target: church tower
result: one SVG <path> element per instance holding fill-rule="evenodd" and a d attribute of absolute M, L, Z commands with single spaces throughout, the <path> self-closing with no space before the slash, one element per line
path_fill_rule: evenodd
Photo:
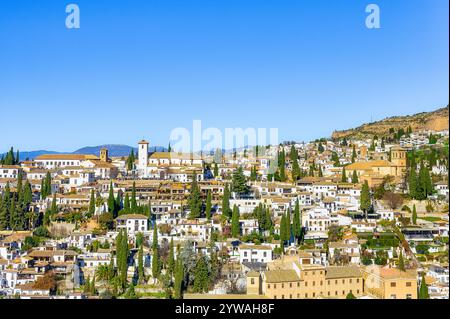
<path fill-rule="evenodd" d="M 143 171 L 145 171 L 146 168 L 148 163 L 148 152 L 149 142 L 143 140 L 138 143 L 138 170 Z"/>
<path fill-rule="evenodd" d="M 398 147 L 395 147 L 391 148 L 390 153 L 391 151 L 391 162 L 395 167 L 396 165 L 396 175 L 401 177 L 404 173 L 406 169 L 407 153 L 405 149 L 397 146 Z"/>
<path fill-rule="evenodd" d="M 103 162 L 108 162 L 108 149 L 106 148 L 101 148 L 100 151 L 100 160 Z"/>

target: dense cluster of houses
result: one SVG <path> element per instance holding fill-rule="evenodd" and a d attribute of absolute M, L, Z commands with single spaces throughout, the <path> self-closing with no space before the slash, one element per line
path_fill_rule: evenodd
<path fill-rule="evenodd" d="M 37 213 L 47 211 L 55 200 L 59 215 L 74 212 L 84 214 L 91 203 L 92 189 L 96 195 L 95 211 L 91 219 L 75 222 L 56 218 L 48 228 L 60 235 L 50 237 L 36 245 L 30 245 L 33 229 L 20 231 L 8 229 L 0 230 L 0 295 L 27 298 L 87 298 L 78 288 L 101 266 L 117 262 L 114 244 L 119 231 L 126 230 L 131 248 L 140 236 L 151 242 L 155 230 L 162 247 L 172 241 L 181 248 L 189 242 L 197 253 L 209 256 L 212 249 L 226 252 L 228 260 L 222 271 L 223 277 L 210 293 L 219 297 L 230 292 L 223 283 L 232 281 L 239 291 L 253 296 L 283 299 L 326 298 L 345 298 L 352 295 L 358 298 L 418 298 L 418 286 L 426 279 L 431 298 L 448 298 L 448 262 L 418 260 L 422 246 L 427 245 L 427 253 L 448 253 L 448 174 L 442 163 L 437 162 L 434 168 L 443 178 L 434 182 L 437 197 L 433 203 L 447 203 L 447 211 L 440 218 L 420 219 L 417 224 L 405 226 L 400 222 L 411 215 L 410 211 L 391 207 L 382 201 L 377 201 L 369 213 L 361 212 L 360 201 L 363 182 L 374 188 L 382 183 L 385 176 L 392 175 L 395 192 L 405 192 L 406 156 L 408 149 L 425 145 L 424 134 L 416 133 L 397 144 L 378 146 L 370 151 L 372 140 L 359 140 L 346 144 L 329 141 L 321 143 L 322 150 L 317 150 L 317 142 L 293 144 L 299 156 L 298 165 L 302 171 L 309 172 L 312 166 L 320 168 L 320 173 L 307 174 L 297 180 L 275 181 L 270 179 L 269 169 L 271 157 L 283 148 L 288 155 L 293 145 L 266 147 L 263 155 L 256 156 L 249 150 L 243 150 L 232 156 L 224 156 L 218 160 L 214 155 L 184 154 L 173 152 L 149 152 L 149 142 L 139 141 L 137 157 L 132 169 L 128 170 L 126 157 L 110 157 L 107 149 L 102 149 L 99 155 L 58 154 L 42 155 L 15 165 L 0 165 L 0 192 L 4 192 L 7 184 L 14 190 L 19 175 L 30 182 L 33 193 L 30 211 Z M 230 223 L 221 219 L 224 191 L 237 167 L 242 167 L 251 191 L 245 196 L 231 195 L 230 206 L 240 208 L 239 237 L 230 236 Z M 128 212 L 115 218 L 113 229 L 99 229 L 98 218 L 108 210 L 108 198 L 111 186 L 115 196 L 134 192 L 137 205 L 148 205 L 151 213 Z M 300 219 L 303 232 L 302 244 L 290 238 L 284 251 L 280 252 L 281 219 L 284 213 L 293 211 L 297 202 L 301 207 Z M 188 200 L 193 178 L 196 178 L 202 199 L 210 192 L 212 200 L 212 217 L 189 218 Z M 273 225 L 271 241 L 244 239 L 260 231 L 259 219 L 252 213 L 262 205 L 269 210 Z M 50 271 L 58 278 L 57 293 L 50 287 L 43 288 L 35 284 Z M 389 225 L 398 226 L 407 244 L 386 244 L 387 239 L 398 238 Z M 52 196 L 41 199 L 42 181 L 50 174 Z M 132 250 L 128 271 L 131 278 L 137 270 L 137 251 Z M 152 262 L 152 250 L 144 248 L 144 265 L 149 274 Z M 409 266 L 404 271 L 398 268 L 400 254 Z M 209 244 L 213 233 L 227 235 L 216 238 L 213 249 Z M 286 171 L 292 170 L 292 159 L 285 162 Z M 341 177 L 344 166 L 348 178 Z M 255 168 L 257 179 L 250 179 Z M 356 174 L 358 181 L 351 180 Z"/>

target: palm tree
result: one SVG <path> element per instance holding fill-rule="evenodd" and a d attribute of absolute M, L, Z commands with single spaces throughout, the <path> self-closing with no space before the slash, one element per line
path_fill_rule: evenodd
<path fill-rule="evenodd" d="M 96 274 L 97 279 L 101 281 L 108 281 L 111 279 L 110 276 L 110 267 L 107 265 L 100 265 L 96 270 L 95 274 Z"/>

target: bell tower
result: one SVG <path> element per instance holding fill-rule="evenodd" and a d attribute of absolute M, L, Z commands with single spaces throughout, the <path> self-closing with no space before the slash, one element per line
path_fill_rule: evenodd
<path fill-rule="evenodd" d="M 100 151 L 100 160 L 103 162 L 108 162 L 108 149 L 106 148 L 101 148 Z"/>
<path fill-rule="evenodd" d="M 143 140 L 138 143 L 138 169 L 141 170 L 145 170 L 147 166 L 148 162 L 148 152 L 149 142 L 145 141 L 147 140 Z"/>

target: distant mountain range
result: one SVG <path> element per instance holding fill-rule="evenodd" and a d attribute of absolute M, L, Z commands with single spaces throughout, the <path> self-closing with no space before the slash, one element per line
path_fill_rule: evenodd
<path fill-rule="evenodd" d="M 44 150 L 29 151 L 19 152 L 20 160 L 30 159 L 31 160 L 41 155 L 46 154 L 90 154 L 94 155 L 99 156 L 101 148 L 107 148 L 109 152 L 109 156 L 112 157 L 128 156 L 133 149 L 136 154 L 138 152 L 137 148 L 126 145 L 110 144 L 94 146 L 89 146 L 81 148 L 73 152 L 63 152 Z M 149 152 L 163 152 L 168 150 L 164 147 L 158 146 L 149 147 Z M 6 155 L 6 153 L 0 155 L 0 157 Z"/>

